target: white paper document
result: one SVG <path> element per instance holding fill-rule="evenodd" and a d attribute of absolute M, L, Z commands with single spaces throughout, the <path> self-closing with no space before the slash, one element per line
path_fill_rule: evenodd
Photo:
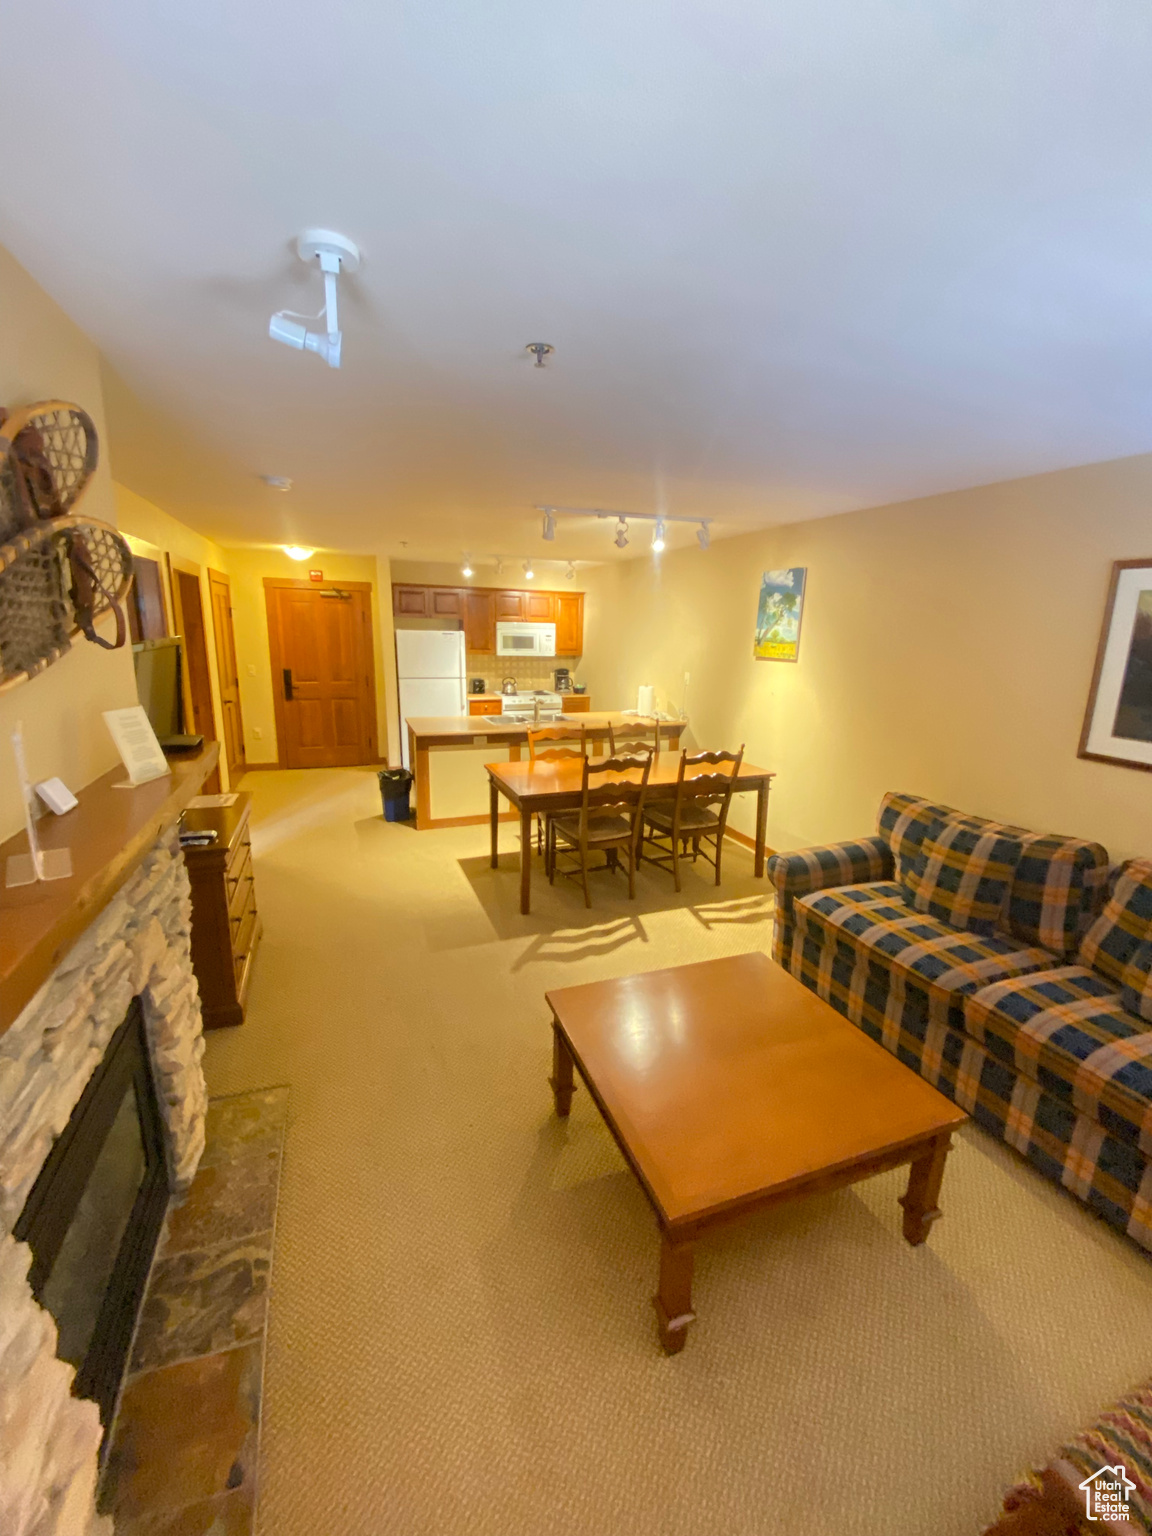
<path fill-rule="evenodd" d="M 103 716 L 126 769 L 132 788 L 170 773 L 170 769 L 144 708 L 138 705 L 116 710 L 104 711 Z"/>
<path fill-rule="evenodd" d="M 238 792 L 210 794 L 193 797 L 188 803 L 188 809 L 211 808 L 225 808 L 234 804 L 238 798 Z"/>

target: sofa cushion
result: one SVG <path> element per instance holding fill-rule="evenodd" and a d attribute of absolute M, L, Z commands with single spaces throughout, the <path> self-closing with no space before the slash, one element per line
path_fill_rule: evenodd
<path fill-rule="evenodd" d="M 1049 967 L 1052 956 L 1037 947 L 1023 947 L 1003 934 L 985 936 L 954 929 L 933 916 L 916 913 L 904 902 L 900 885 L 888 882 L 816 892 L 795 902 L 796 928 L 829 944 L 830 953 L 837 938 L 849 944 L 860 962 L 852 985 L 863 995 L 870 963 L 889 975 L 889 1006 L 895 1018 L 903 1011 L 905 986 L 912 984 L 927 994 L 929 1014 L 940 1022 L 963 1022 L 959 1010 L 962 997 L 995 980 Z"/>
<path fill-rule="evenodd" d="M 1023 850 L 1021 841 L 995 829 L 979 829 L 959 819 L 934 822 L 923 839 L 919 856 L 911 862 L 906 892 L 913 910 L 935 917 L 950 926 L 985 936 L 995 933 L 1006 905 L 1014 871 Z"/>
<path fill-rule="evenodd" d="M 1098 843 L 1052 834 L 1028 834 L 1023 837 L 1023 851 L 1013 879 L 1007 911 L 1007 929 L 1028 944 L 1039 944 L 1067 960 L 1074 960 L 1081 939 L 1098 912 L 1105 890 L 1109 865 L 1108 852 Z"/>
<path fill-rule="evenodd" d="M 923 840 L 934 823 L 951 819 L 960 814 L 951 808 L 901 792 L 887 792 L 882 799 L 878 817 L 878 831 L 887 841 L 891 851 L 897 878 L 902 880 L 920 854 Z"/>
<path fill-rule="evenodd" d="M 1124 982 L 1124 974 L 1139 947 L 1152 936 L 1152 860 L 1134 859 L 1126 863 L 1119 872 L 1113 892 L 1100 915 L 1088 930 L 1080 946 L 1078 957 L 1081 965 L 1094 970 L 1119 986 Z"/>
<path fill-rule="evenodd" d="M 1124 1007 L 1148 1022 L 1152 1022 L 1152 941 L 1146 941 L 1137 948 L 1123 974 L 1120 996 Z"/>
<path fill-rule="evenodd" d="M 966 1033 L 1050 1094 L 1119 1138 L 1152 1152 L 1152 1032 L 1145 1031 L 1141 1020 L 1123 1007 L 1115 984 L 1086 967 L 1072 964 L 990 984 L 966 997 L 963 1004 Z"/>

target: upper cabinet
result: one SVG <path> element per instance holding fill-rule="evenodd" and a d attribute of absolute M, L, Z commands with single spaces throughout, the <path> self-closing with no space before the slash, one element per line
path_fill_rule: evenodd
<path fill-rule="evenodd" d="M 495 599 L 497 595 L 490 590 L 465 590 L 462 594 L 464 609 L 463 617 L 467 651 L 481 653 L 496 653 L 496 610 Z"/>
<path fill-rule="evenodd" d="M 583 648 L 583 593 L 509 590 L 485 588 L 449 588 L 393 584 L 393 607 L 395 616 L 463 620 L 467 652 L 482 654 L 496 654 L 496 623 L 501 622 L 550 622 L 556 624 L 556 655 L 560 657 L 581 656 Z"/>
<path fill-rule="evenodd" d="M 578 656 L 582 654 L 584 593 L 580 592 L 555 593 L 556 655 L 561 656 Z"/>

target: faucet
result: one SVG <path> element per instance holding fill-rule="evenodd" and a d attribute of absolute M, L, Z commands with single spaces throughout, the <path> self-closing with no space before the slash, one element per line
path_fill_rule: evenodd
<path fill-rule="evenodd" d="M 534 724 L 539 726 L 540 718 L 540 703 L 539 694 L 537 693 L 534 697 Z"/>

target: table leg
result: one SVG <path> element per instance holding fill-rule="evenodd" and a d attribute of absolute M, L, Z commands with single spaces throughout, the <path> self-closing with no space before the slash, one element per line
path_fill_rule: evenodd
<path fill-rule="evenodd" d="M 492 868 L 498 868 L 498 838 L 499 816 L 499 791 L 495 781 L 490 778 L 490 835 L 491 849 L 490 860 Z"/>
<path fill-rule="evenodd" d="M 553 1022 L 553 1072 L 549 1080 L 553 1090 L 555 1110 L 558 1117 L 565 1118 L 569 1115 L 574 1085 L 574 1066 L 573 1057 L 559 1025 Z"/>
<path fill-rule="evenodd" d="M 520 816 L 520 910 L 522 914 L 528 914 L 530 910 L 531 869 L 532 861 L 532 811 L 522 809 Z"/>
<path fill-rule="evenodd" d="M 692 1242 L 673 1243 L 666 1233 L 661 1235 L 659 1287 L 653 1302 L 657 1315 L 660 1341 L 665 1353 L 671 1355 L 680 1352 L 684 1346 L 688 1326 L 695 1320 L 696 1314 L 692 1311 L 691 1296 L 694 1252 Z"/>
<path fill-rule="evenodd" d="M 765 870 L 765 847 L 769 786 L 767 781 L 760 781 L 757 792 L 754 868 L 754 877 L 763 877 Z"/>
<path fill-rule="evenodd" d="M 925 1241 L 932 1223 L 942 1216 L 938 1203 L 946 1157 L 951 1145 L 950 1133 L 945 1133 L 934 1140 L 927 1151 L 911 1164 L 907 1192 L 898 1199 L 904 1209 L 903 1234 L 910 1245 L 919 1245 Z"/>

